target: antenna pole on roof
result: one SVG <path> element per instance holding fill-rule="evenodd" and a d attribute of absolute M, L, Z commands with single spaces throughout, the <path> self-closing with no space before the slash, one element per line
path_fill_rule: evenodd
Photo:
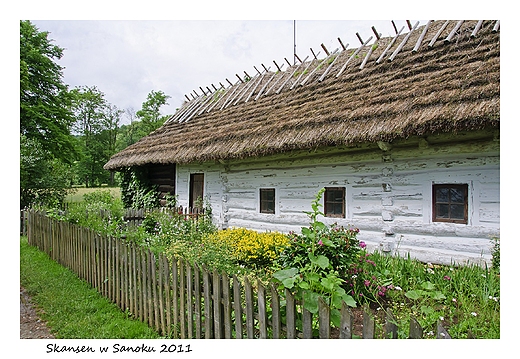
<path fill-rule="evenodd" d="M 396 34 L 398 34 L 398 31 L 396 26 L 393 20 L 391 22 L 395 31 Z"/>
<path fill-rule="evenodd" d="M 339 37 L 337 38 L 339 42 L 343 49 L 344 50 L 346 50 L 346 48 Z"/>
<path fill-rule="evenodd" d="M 297 59 L 296 50 L 296 20 L 293 20 L 293 54 L 294 56 L 293 61 L 293 65 L 296 65 L 296 57 Z M 290 64 L 289 65 L 290 67 Z"/>

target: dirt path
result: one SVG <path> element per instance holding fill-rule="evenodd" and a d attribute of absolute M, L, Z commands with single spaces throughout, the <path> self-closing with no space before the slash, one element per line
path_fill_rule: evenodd
<path fill-rule="evenodd" d="M 54 338 L 46 324 L 39 317 L 31 299 L 24 288 L 20 287 L 20 339 L 50 339 Z"/>

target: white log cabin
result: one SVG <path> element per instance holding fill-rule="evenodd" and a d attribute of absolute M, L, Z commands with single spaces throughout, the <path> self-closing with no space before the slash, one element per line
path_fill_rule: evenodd
<path fill-rule="evenodd" d="M 264 71 L 251 78 L 188 101 L 159 129 L 112 157 L 104 167 L 109 170 L 145 166 L 161 192 L 175 194 L 181 206 L 192 207 L 197 197 L 203 197 L 211 205 L 214 222 L 221 228 L 242 227 L 263 231 L 297 232 L 309 223 L 306 212 L 320 188 L 324 188 L 322 222 L 360 228 L 359 239 L 366 242 L 369 248 L 433 263 L 490 263 L 491 239 L 500 235 L 500 70 L 499 21 L 429 21 L 390 38 L 376 36 L 373 43 L 297 64 L 283 71 Z"/>

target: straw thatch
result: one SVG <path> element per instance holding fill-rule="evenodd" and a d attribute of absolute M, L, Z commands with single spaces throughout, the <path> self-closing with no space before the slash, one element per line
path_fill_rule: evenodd
<path fill-rule="evenodd" d="M 306 149 L 400 139 L 437 133 L 499 128 L 500 72 L 499 33 L 495 21 L 484 21 L 475 37 L 471 35 L 478 21 L 464 21 L 450 41 L 444 41 L 459 22 L 451 20 L 431 48 L 429 44 L 445 21 L 431 22 L 418 51 L 412 51 L 425 27 L 419 27 L 412 32 L 405 45 L 395 56 L 392 61 L 388 60 L 408 33 L 401 34 L 381 61 L 376 62 L 392 39 L 382 38 L 376 42 L 377 46 L 367 45 L 355 56 L 351 56 L 356 49 L 348 49 L 341 52 L 323 80 L 319 81 L 334 58 L 303 64 L 293 76 L 294 66 L 278 74 L 268 73 L 244 83 L 239 83 L 225 90 L 188 102 L 161 128 L 112 157 L 104 168 L 111 169 L 155 163 L 188 163 L 260 156 L 298 149 Z M 359 68 L 372 47 L 373 52 L 362 69 Z M 337 77 L 340 70 L 350 58 L 345 70 Z M 267 92 L 278 79 L 276 87 Z M 287 83 L 277 92 L 287 78 Z"/>

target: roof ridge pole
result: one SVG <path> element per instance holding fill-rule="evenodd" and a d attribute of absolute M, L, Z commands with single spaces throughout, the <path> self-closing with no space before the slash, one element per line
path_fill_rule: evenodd
<path fill-rule="evenodd" d="M 470 37 L 474 38 L 479 30 L 483 22 L 483 20 L 479 20 L 476 25 L 470 36 Z"/>
<path fill-rule="evenodd" d="M 220 110 L 224 109 L 228 103 L 229 102 L 233 100 L 234 96 L 235 92 L 236 93 L 240 86 L 239 82 L 235 83 L 233 91 L 230 93 L 228 97 L 224 103 L 221 107 Z"/>
<path fill-rule="evenodd" d="M 448 36 L 444 39 L 444 43 L 448 43 L 452 40 L 456 33 L 459 29 L 464 21 L 465 20 L 459 20 Z"/>
<path fill-rule="evenodd" d="M 269 89 L 266 91 L 265 96 L 267 96 L 270 92 L 278 83 L 285 75 L 285 72 L 279 72 L 280 75 Z M 282 63 L 283 64 L 279 67 L 281 68 L 286 64 Z"/>
<path fill-rule="evenodd" d="M 180 123 L 182 119 L 188 111 L 189 111 L 196 105 L 197 101 L 191 100 L 187 105 L 182 107 L 180 111 L 174 115 L 174 118 L 171 118 L 170 121 L 171 122 L 175 120 L 179 122 Z"/>
<path fill-rule="evenodd" d="M 238 104 L 246 92 L 251 88 L 253 84 L 259 76 L 257 75 L 253 76 L 255 77 L 250 78 L 250 79 L 246 85 L 240 93 L 238 97 L 234 103 L 233 102 L 233 106 Z"/>
<path fill-rule="evenodd" d="M 276 92 L 276 94 L 279 94 L 282 90 L 283 88 L 287 83 L 294 75 L 300 68 L 307 59 L 308 59 L 309 55 L 304 59 L 304 61 L 299 64 L 292 73 L 285 81 Z"/>
<path fill-rule="evenodd" d="M 332 54 L 326 57 L 320 61 L 319 60 L 317 65 L 305 79 L 301 82 L 300 86 L 304 86 L 305 84 L 314 74 L 320 67 L 322 63 L 326 61 L 331 56 L 335 54 L 335 53 Z"/>
<path fill-rule="evenodd" d="M 228 89 L 225 89 L 224 87 L 223 91 L 224 91 L 223 95 L 219 97 L 215 103 L 209 106 L 207 107 L 209 107 L 206 111 L 207 113 L 211 112 L 212 109 L 219 103 L 223 100 L 228 92 Z"/>
<path fill-rule="evenodd" d="M 431 40 L 428 45 L 429 48 L 433 47 L 438 38 L 441 34 L 442 32 L 447 26 L 450 20 L 446 20 L 446 21 L 441 27 L 435 35 Z"/>
<path fill-rule="evenodd" d="M 295 87 L 306 72 L 310 67 L 312 64 L 314 60 L 311 60 L 306 67 L 301 73 L 293 84 L 290 88 L 291 91 L 294 87 Z"/>
<path fill-rule="evenodd" d="M 322 82 L 326 76 L 330 71 L 332 67 L 336 62 L 338 59 L 340 54 L 339 53 L 329 65 L 322 75 L 320 77 L 318 80 L 318 82 Z M 347 44 L 347 48 L 349 46 L 348 42 Z"/>
<path fill-rule="evenodd" d="M 412 53 L 416 53 L 418 50 L 428 30 L 430 25 L 433 21 L 434 20 L 429 20 L 426 24 L 421 34 L 416 43 L 414 48 L 412 49 Z"/>
<path fill-rule="evenodd" d="M 187 103 L 186 103 L 175 113 L 166 121 L 164 122 L 167 123 L 172 122 L 176 120 L 177 118 L 181 116 L 181 114 L 185 113 L 186 109 L 191 105 L 190 101 Z"/>
<path fill-rule="evenodd" d="M 417 21 L 413 27 L 405 37 L 398 47 L 393 53 L 388 60 L 389 62 L 393 61 L 396 56 L 401 50 L 404 46 L 414 30 L 416 29 L 419 23 L 419 21 Z"/>
<path fill-rule="evenodd" d="M 259 79 L 251 92 L 245 101 L 247 103 L 251 97 L 262 81 L 262 79 L 267 72 L 267 70 L 265 73 L 261 74 Z"/>
<path fill-rule="evenodd" d="M 364 47 L 372 40 L 373 36 L 370 36 L 365 42 L 365 43 L 360 46 L 349 58 L 345 63 L 336 76 L 337 79 L 343 72 L 346 68 L 348 64 L 361 50 Z"/>
<path fill-rule="evenodd" d="M 404 29 L 404 26 L 402 26 L 402 28 L 396 34 L 392 40 L 388 45 L 386 48 L 376 61 L 376 64 L 379 64 L 384 57 L 388 51 L 393 45 L 398 37 Z"/>
<path fill-rule="evenodd" d="M 377 38 L 377 39 L 372 46 L 371 45 L 367 54 L 364 58 L 361 65 L 360 65 L 359 69 L 361 70 L 364 68 L 374 49 L 377 48 L 377 41 L 380 39 L 378 35 Z"/>
<path fill-rule="evenodd" d="M 277 74 L 276 72 L 273 72 L 272 76 L 269 79 L 260 90 L 258 94 L 257 95 L 254 100 L 257 101 L 260 97 L 265 89 L 274 78 Z"/>
<path fill-rule="evenodd" d="M 179 119 L 179 123 L 187 122 L 186 121 L 187 119 L 191 114 L 194 111 L 198 108 L 197 106 L 199 105 L 202 100 L 202 97 L 198 97 L 195 102 L 194 100 L 193 102 L 193 106 Z"/>

